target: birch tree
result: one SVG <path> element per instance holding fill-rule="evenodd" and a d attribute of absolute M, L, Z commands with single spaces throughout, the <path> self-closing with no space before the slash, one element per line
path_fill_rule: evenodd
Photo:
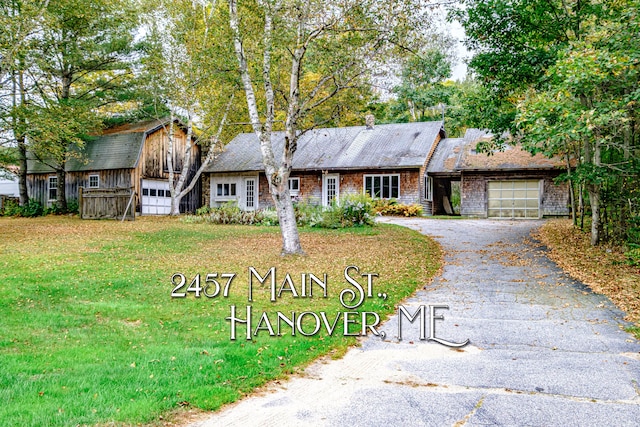
<path fill-rule="evenodd" d="M 409 51 L 429 21 L 426 17 L 425 2 L 415 1 L 347 1 L 252 0 L 246 1 L 228 0 L 229 20 L 235 53 L 245 95 L 250 123 L 259 140 L 268 186 L 278 215 L 282 236 L 282 255 L 304 254 L 297 229 L 294 210 L 288 187 L 288 182 L 298 141 L 303 133 L 323 122 L 312 116 L 315 111 L 331 101 L 338 94 L 364 85 L 372 69 L 386 58 Z M 284 130 L 284 148 L 282 153 L 275 153 L 272 144 L 272 133 L 276 127 Z"/>
<path fill-rule="evenodd" d="M 175 1 L 153 0 L 147 4 L 146 24 L 148 48 L 146 57 L 143 61 L 148 91 L 162 111 L 169 110 L 169 118 L 164 126 L 168 138 L 167 161 L 171 199 L 171 215 L 179 215 L 181 199 L 190 192 L 198 181 L 204 169 L 212 163 L 216 151 L 229 136 L 225 126 L 229 115 L 233 115 L 234 93 L 237 89 L 236 79 L 226 65 L 231 57 L 229 48 L 223 45 L 224 38 L 219 33 L 225 29 L 219 27 L 217 18 L 218 8 L 216 2 L 184 0 Z M 200 145 L 205 153 L 200 166 L 192 177 L 188 167 L 194 156 L 194 145 Z M 176 127 L 180 121 L 184 121 L 187 142 L 184 149 L 180 151 L 176 142 Z M 181 158 L 184 166 L 179 172 L 174 162 L 174 158 Z M 155 117 L 162 120 L 162 112 Z"/>

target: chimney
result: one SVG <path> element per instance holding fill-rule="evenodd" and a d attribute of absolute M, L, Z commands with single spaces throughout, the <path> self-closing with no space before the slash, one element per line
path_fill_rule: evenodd
<path fill-rule="evenodd" d="M 367 129 L 369 130 L 374 128 L 375 122 L 375 116 L 372 114 L 370 113 L 365 116 L 365 120 L 366 128 Z"/>

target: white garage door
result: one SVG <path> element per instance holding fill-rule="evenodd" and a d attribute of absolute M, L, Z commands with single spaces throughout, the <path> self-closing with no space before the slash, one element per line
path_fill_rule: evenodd
<path fill-rule="evenodd" d="M 488 183 L 488 217 L 497 218 L 527 218 L 536 219 L 540 217 L 540 180 L 512 180 L 510 181 L 492 181 Z"/>
<path fill-rule="evenodd" d="M 142 182 L 142 207 L 141 207 L 143 215 L 169 215 L 171 207 L 171 200 L 169 188 L 169 183 L 166 181 L 144 180 Z"/>

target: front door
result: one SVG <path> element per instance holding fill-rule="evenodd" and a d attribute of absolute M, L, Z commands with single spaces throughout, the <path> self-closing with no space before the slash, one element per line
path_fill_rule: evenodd
<path fill-rule="evenodd" d="M 339 201 L 339 174 L 328 174 L 323 176 L 323 206 L 330 206 L 333 201 Z"/>
<path fill-rule="evenodd" d="M 255 210 L 257 204 L 256 193 L 257 195 L 256 188 L 256 178 L 245 178 L 245 210 Z"/>

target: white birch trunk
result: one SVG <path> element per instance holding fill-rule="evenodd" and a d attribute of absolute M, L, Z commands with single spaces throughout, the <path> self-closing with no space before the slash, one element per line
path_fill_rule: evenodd
<path fill-rule="evenodd" d="M 293 206 L 288 188 L 288 180 L 291 169 L 291 164 L 296 142 L 295 128 L 296 118 L 291 112 L 297 113 L 297 98 L 292 102 L 289 98 L 289 108 L 287 116 L 287 136 L 281 166 L 277 165 L 273 151 L 271 137 L 274 119 L 274 94 L 270 76 L 272 32 L 272 10 L 265 9 L 265 21 L 263 39 L 264 46 L 262 75 L 264 83 L 266 111 L 264 125 L 261 121 L 252 81 L 249 72 L 239 27 L 237 4 L 236 0 L 229 0 L 230 14 L 230 25 L 234 38 L 234 48 L 238 61 L 249 112 L 249 116 L 254 131 L 259 138 L 264 167 L 271 195 L 275 205 L 279 220 L 283 243 L 281 255 L 304 254 L 300 242 Z M 299 60 L 293 58 L 290 93 L 298 94 Z"/>

